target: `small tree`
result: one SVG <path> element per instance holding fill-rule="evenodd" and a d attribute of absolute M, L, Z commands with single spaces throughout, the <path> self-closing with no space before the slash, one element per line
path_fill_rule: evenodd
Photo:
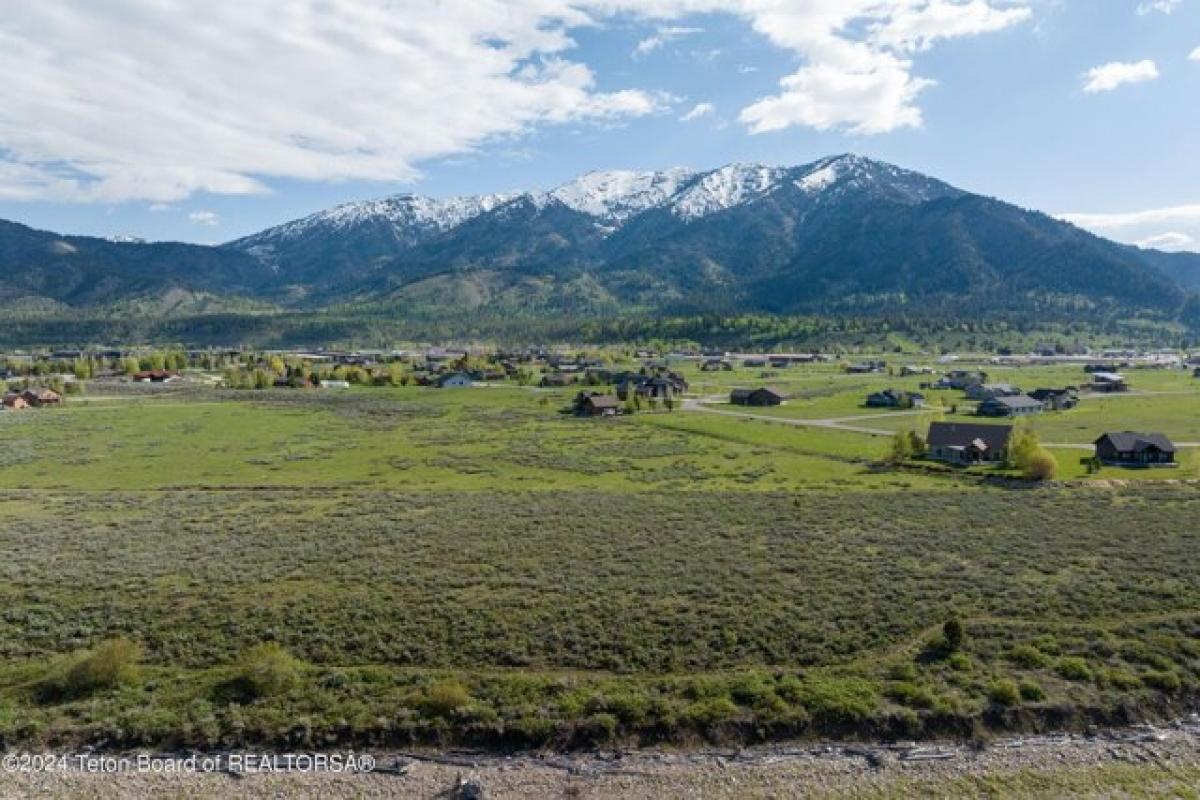
<path fill-rule="evenodd" d="M 1039 447 L 1029 458 L 1023 469 L 1023 474 L 1027 479 L 1035 481 L 1045 481 L 1054 479 L 1057 473 L 1058 465 L 1057 460 L 1050 451 L 1043 447 Z"/>
<path fill-rule="evenodd" d="M 905 431 L 898 431 L 892 438 L 887 452 L 884 457 L 884 462 L 894 465 L 899 464 L 909 459 L 914 455 L 910 433 Z"/>
<path fill-rule="evenodd" d="M 943 636 L 946 648 L 950 652 L 956 652 L 960 650 L 965 640 L 965 630 L 963 624 L 957 616 L 952 616 L 943 624 L 942 629 Z"/>

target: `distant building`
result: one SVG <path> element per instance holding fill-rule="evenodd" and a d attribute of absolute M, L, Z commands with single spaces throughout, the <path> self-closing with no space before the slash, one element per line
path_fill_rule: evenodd
<path fill-rule="evenodd" d="M 1007 383 L 975 383 L 966 387 L 965 392 L 967 398 L 976 401 L 981 401 L 999 397 L 1011 397 L 1023 394 L 1019 388 Z"/>
<path fill-rule="evenodd" d="M 563 387 L 571 385 L 578 382 L 578 375 L 558 372 L 544 374 L 541 379 L 540 384 L 543 387 Z"/>
<path fill-rule="evenodd" d="M 166 370 L 145 370 L 135 373 L 132 377 L 133 381 L 144 383 L 169 383 L 177 380 L 181 377 L 179 373 Z"/>
<path fill-rule="evenodd" d="M 1018 395 L 1016 396 L 1000 396 L 992 397 L 978 404 L 976 408 L 976 414 L 981 416 L 998 417 L 1018 417 L 1041 413 L 1044 409 L 1044 404 L 1026 395 Z"/>
<path fill-rule="evenodd" d="M 1123 375 L 1112 372 L 1093 372 L 1092 377 L 1093 381 L 1089 388 L 1092 392 L 1111 393 L 1128 391 L 1129 387 Z"/>
<path fill-rule="evenodd" d="M 29 408 L 30 404 L 22 395 L 14 393 L 3 395 L 2 402 L 3 408 L 10 410 L 20 410 Z"/>
<path fill-rule="evenodd" d="M 870 408 L 915 408 L 923 406 L 925 401 L 924 395 L 918 392 L 907 392 L 890 388 L 868 395 L 865 401 L 865 405 Z"/>
<path fill-rule="evenodd" d="M 784 392 L 772 387 L 762 387 L 755 389 L 735 389 L 731 392 L 730 403 L 737 405 L 763 407 L 780 405 L 785 398 Z"/>
<path fill-rule="evenodd" d="M 463 372 L 453 372 L 438 376 L 433 385 L 438 388 L 459 388 L 470 387 L 474 384 L 471 376 Z"/>
<path fill-rule="evenodd" d="M 1141 433 L 1126 431 L 1106 433 L 1095 441 L 1095 456 L 1101 462 L 1109 465 L 1142 467 L 1153 466 L 1174 466 L 1176 447 L 1165 435 L 1157 433 Z"/>
<path fill-rule="evenodd" d="M 701 370 L 706 372 L 723 371 L 731 371 L 733 368 L 731 363 L 723 359 L 708 359 L 701 366 Z"/>
<path fill-rule="evenodd" d="M 593 393 L 589 394 L 581 393 L 575 399 L 575 413 L 582 416 L 616 416 L 619 412 L 621 407 L 619 399 L 613 395 Z"/>
<path fill-rule="evenodd" d="M 57 405 L 61 403 L 62 399 L 61 395 L 51 389 L 45 388 L 32 388 L 26 390 L 21 393 L 21 397 L 31 406 L 38 407 Z"/>
<path fill-rule="evenodd" d="M 327 379 L 319 381 L 320 388 L 327 389 L 350 389 L 350 383 L 344 380 Z"/>
<path fill-rule="evenodd" d="M 973 385 L 986 383 L 988 376 L 986 372 L 978 371 L 952 370 L 934 384 L 934 388 L 943 389 L 964 390 Z"/>
<path fill-rule="evenodd" d="M 870 374 L 883 372 L 887 366 L 886 362 L 881 360 L 872 360 L 851 364 L 845 366 L 845 372 L 849 374 Z M 772 362 L 773 367 L 775 362 Z"/>
<path fill-rule="evenodd" d="M 763 368 L 767 366 L 768 362 L 766 358 L 751 357 L 743 359 L 742 366 L 746 368 Z"/>
<path fill-rule="evenodd" d="M 1053 388 L 1040 388 L 1028 394 L 1031 398 L 1042 403 L 1045 409 L 1056 411 L 1068 410 L 1078 405 L 1078 397 L 1072 387 L 1066 387 L 1061 389 Z"/>
<path fill-rule="evenodd" d="M 965 465 L 981 463 L 998 463 L 1004 460 L 1013 429 L 1011 425 L 997 425 L 974 423 L 957 423 L 935 422 L 930 425 L 927 440 L 929 456 L 934 460 L 957 465 Z"/>

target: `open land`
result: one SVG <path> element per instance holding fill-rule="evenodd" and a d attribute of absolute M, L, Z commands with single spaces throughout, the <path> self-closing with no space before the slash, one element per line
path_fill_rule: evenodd
<path fill-rule="evenodd" d="M 1181 371 L 1134 371 L 1128 395 L 1084 398 L 1077 409 L 1039 415 L 1030 422 L 1059 461 L 1059 481 L 1035 487 L 995 468 L 884 467 L 879 461 L 892 433 L 966 415 L 960 392 L 931 392 L 926 410 L 890 413 L 861 408 L 864 393 L 888 386 L 913 389 L 928 377 L 848 376 L 829 364 L 784 369 L 768 379 L 791 396 L 783 407 L 741 410 L 722 402 L 732 386 L 764 383 L 757 369 L 707 374 L 687 367 L 692 400 L 674 410 L 594 420 L 561 414 L 576 390 L 507 385 L 438 390 L 422 387 L 241 391 L 172 386 L 155 392 L 96 388 L 62 406 L 0 416 L 0 744 L 12 747 L 190 748 L 469 747 L 555 750 L 638 745 L 724 746 L 827 737 L 876 741 L 937 737 L 982 742 L 1001 732 L 1067 730 L 1182 717 L 1194 707 L 1200 680 L 1200 504 L 1194 448 L 1184 446 L 1176 470 L 1084 470 L 1082 448 L 1107 429 L 1150 428 L 1183 443 L 1200 442 L 1200 381 Z M 89 648 L 114 635 L 138 643 L 137 677 L 102 691 L 76 691 L 60 678 Z M 1081 382 L 1077 367 L 988 368 L 995 378 L 1031 388 Z M 1144 765 L 1105 764 L 1082 780 L 1120 791 Z M 1015 766 L 1003 780 L 1033 796 L 1042 779 Z M 984 792 L 983 778 L 932 775 L 911 780 L 947 779 L 964 794 Z M 1195 785 L 1195 760 L 1153 779 Z M 254 682 L 266 642 L 269 680 Z M 946 641 L 950 619 L 962 622 L 962 640 Z"/>

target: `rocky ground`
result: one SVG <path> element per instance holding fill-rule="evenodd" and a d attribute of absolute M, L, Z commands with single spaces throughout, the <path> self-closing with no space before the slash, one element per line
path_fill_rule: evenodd
<path fill-rule="evenodd" d="M 622 798 L 935 797 L 1195 797 L 1200 783 L 1200 716 L 1165 725 L 1085 734 L 1004 739 L 981 749 L 959 744 L 857 745 L 779 745 L 735 751 L 629 751 L 563 755 L 533 754 L 508 757 L 467 753 L 373 753 L 376 767 L 371 773 L 196 773 L 176 775 L 146 774 L 131 770 L 104 775 L 75 768 L 42 772 L 0 772 L 0 797 L 113 798 L 292 798 L 296 797 L 413 798 Z"/>

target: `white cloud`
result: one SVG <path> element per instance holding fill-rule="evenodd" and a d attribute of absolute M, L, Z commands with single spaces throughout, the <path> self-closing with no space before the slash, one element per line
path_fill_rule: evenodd
<path fill-rule="evenodd" d="M 1197 250 L 1200 242 L 1200 204 L 1153 209 L 1124 213 L 1075 213 L 1059 215 L 1063 219 L 1102 236 L 1126 243 L 1166 250 Z"/>
<path fill-rule="evenodd" d="M 1154 80 L 1160 76 L 1154 61 L 1148 59 L 1137 62 L 1111 62 L 1091 69 L 1084 76 L 1084 92 L 1091 93 L 1111 91 L 1123 85 Z"/>
<path fill-rule="evenodd" d="M 1189 59 L 1193 61 L 1200 61 L 1200 46 L 1193 50 L 1189 56 Z"/>
<path fill-rule="evenodd" d="M 1153 12 L 1158 12 L 1170 15 L 1180 4 L 1181 0 L 1146 0 L 1138 4 L 1137 11 L 1138 15 L 1146 15 Z"/>
<path fill-rule="evenodd" d="M 690 122 L 715 113 L 716 109 L 714 104 L 707 102 L 702 102 L 697 104 L 690 110 L 679 118 L 681 122 Z"/>
<path fill-rule="evenodd" d="M 649 53 L 672 39 L 698 32 L 686 24 L 700 14 L 732 14 L 800 61 L 799 70 L 781 79 L 779 91 L 743 109 L 740 119 L 753 133 L 799 125 L 874 134 L 922 124 L 918 98 L 933 82 L 914 73 L 913 57 L 941 40 L 996 31 L 1028 19 L 1033 0 L 440 0 L 290 0 L 285 4 L 236 0 L 115 0 L 6 3 L 0 28 L 0 199 L 172 203 L 198 192 L 230 194 L 266 193 L 271 179 L 414 181 L 423 162 L 469 153 L 487 142 L 524 135 L 544 125 L 590 122 L 612 123 L 665 110 L 672 98 L 643 85 L 601 91 L 590 67 L 573 58 L 572 31 L 629 19 L 655 32 L 638 49 Z"/>
<path fill-rule="evenodd" d="M 638 42 L 633 52 L 635 58 L 645 56 L 661 48 L 671 41 L 687 36 L 703 33 L 703 29 L 694 27 L 670 26 L 666 27 L 659 27 L 653 35 L 643 39 Z"/>
<path fill-rule="evenodd" d="M 1134 242 L 1140 247 L 1168 251 L 1194 250 L 1195 240 L 1189 235 L 1179 232 L 1168 232 L 1159 234 Z"/>
<path fill-rule="evenodd" d="M 210 227 L 219 225 L 219 217 L 215 212 L 204 210 L 190 212 L 187 217 L 191 223 Z"/>

